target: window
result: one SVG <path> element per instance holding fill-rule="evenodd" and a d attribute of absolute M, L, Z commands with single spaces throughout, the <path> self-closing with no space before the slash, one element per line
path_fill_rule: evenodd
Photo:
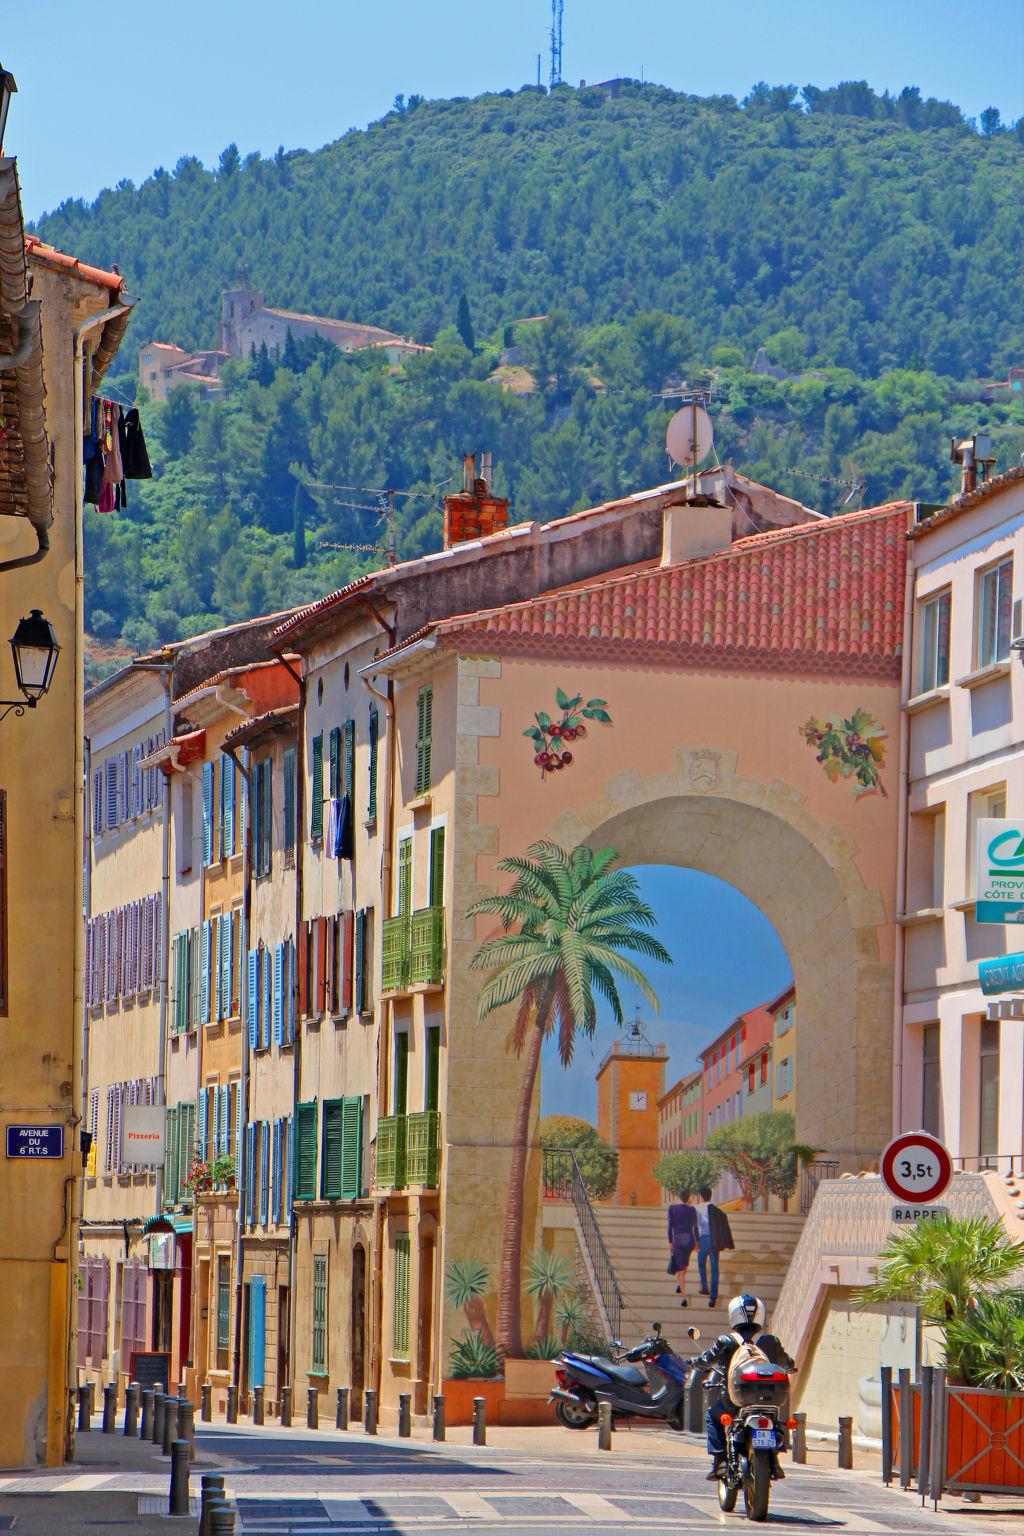
<path fill-rule="evenodd" d="M 1013 566 L 1011 558 L 979 574 L 977 593 L 976 666 L 981 668 L 1009 658 L 1010 652 L 1012 613 L 1012 588 Z"/>
<path fill-rule="evenodd" d="M 323 1105 L 321 1198 L 338 1198 L 341 1193 L 342 1137 L 342 1100 L 326 1100 Z"/>
<path fill-rule="evenodd" d="M 440 1028 L 428 1026 L 425 1031 L 424 1105 L 426 1111 L 437 1111 L 439 1103 L 440 1039 Z"/>
<path fill-rule="evenodd" d="M 314 842 L 322 841 L 323 835 L 323 738 L 322 733 L 315 736 L 312 741 L 312 783 L 310 813 L 310 839 Z"/>
<path fill-rule="evenodd" d="M 316 1374 L 327 1374 L 327 1279 L 328 1255 L 323 1253 L 313 1255 L 312 1322 L 311 1359 L 311 1371 Z"/>
<path fill-rule="evenodd" d="M 194 785 L 190 778 L 184 777 L 181 784 L 181 791 L 177 866 L 179 874 L 189 874 L 193 866 L 194 817 Z"/>
<path fill-rule="evenodd" d="M 922 1033 L 922 1128 L 935 1136 L 940 1135 L 941 1111 L 940 1025 L 935 1023 L 924 1026 Z"/>
<path fill-rule="evenodd" d="M 229 1368 L 230 1334 L 230 1275 L 231 1263 L 229 1255 L 220 1255 L 217 1260 L 217 1288 L 216 1335 L 217 1369 L 224 1371 Z"/>
<path fill-rule="evenodd" d="M 294 1188 L 294 1199 L 316 1199 L 317 1144 L 317 1106 L 315 1101 L 297 1105 L 296 1114 Z"/>
<path fill-rule="evenodd" d="M 777 1063 L 776 1072 L 776 1098 L 783 1098 L 791 1091 L 793 1078 L 792 1073 L 792 1058 L 787 1056 Z"/>
<path fill-rule="evenodd" d="M 392 1356 L 397 1359 L 407 1359 L 409 1355 L 409 1300 L 410 1264 L 410 1238 L 408 1232 L 396 1235 L 394 1249 L 393 1308 L 393 1339 Z"/>
<path fill-rule="evenodd" d="M 994 1158 L 998 1151 L 1000 1023 L 985 1019 L 981 1024 L 979 1048 L 980 1052 L 979 1069 L 979 1152 L 982 1158 Z"/>
<path fill-rule="evenodd" d="M 371 705 L 369 712 L 369 782 L 367 819 L 375 822 L 377 815 L 377 772 L 379 725 L 379 715 L 375 705 Z"/>
<path fill-rule="evenodd" d="M 268 875 L 271 871 L 272 833 L 272 760 L 268 757 L 257 761 L 254 766 L 253 809 L 253 852 L 254 874 L 259 877 Z"/>
<path fill-rule="evenodd" d="M 991 819 L 999 820 L 1005 818 L 1007 805 L 1006 788 L 1004 784 L 973 793 L 969 797 L 968 872 L 968 892 L 973 895 L 976 890 L 976 866 L 978 843 L 978 825 L 982 820 Z"/>
<path fill-rule="evenodd" d="M 760 1083 L 763 1087 L 768 1081 L 768 1055 L 766 1051 L 761 1055 L 760 1070 Z"/>
<path fill-rule="evenodd" d="M 948 589 L 921 603 L 920 634 L 921 658 L 919 683 L 921 692 L 927 692 L 949 683 L 951 594 Z"/>
<path fill-rule="evenodd" d="M 407 1029 L 398 1031 L 395 1036 L 395 1050 L 393 1092 L 393 1114 L 404 1114 L 407 1110 L 408 1080 L 408 1063 L 410 1047 L 410 1036 Z"/>
<path fill-rule="evenodd" d="M 432 685 L 426 685 L 419 690 L 417 698 L 417 727 L 415 795 L 420 796 L 428 793 L 431 785 Z"/>
<path fill-rule="evenodd" d="M 291 864 L 294 859 L 294 849 L 296 837 L 295 764 L 295 748 L 286 748 L 283 757 L 283 766 L 284 848 L 286 864 Z"/>

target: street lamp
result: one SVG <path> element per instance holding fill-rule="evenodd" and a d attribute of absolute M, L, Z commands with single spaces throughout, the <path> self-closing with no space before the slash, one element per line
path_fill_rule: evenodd
<path fill-rule="evenodd" d="M 0 65 L 0 153 L 2 153 L 4 135 L 11 96 L 18 90 L 13 74 Z"/>
<path fill-rule="evenodd" d="M 33 609 L 28 617 L 21 620 L 10 642 L 13 655 L 17 684 L 26 701 L 0 700 L 0 707 L 4 706 L 0 721 L 13 709 L 17 715 L 23 715 L 26 707 L 35 708 L 39 699 L 49 690 L 60 649 L 53 627 L 39 609 Z"/>

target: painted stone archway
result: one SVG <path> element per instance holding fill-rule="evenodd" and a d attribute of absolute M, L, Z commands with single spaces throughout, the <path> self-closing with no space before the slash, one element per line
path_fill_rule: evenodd
<path fill-rule="evenodd" d="M 774 927 L 789 956 L 800 1003 L 801 1060 L 797 1086 L 797 1120 L 800 1139 L 839 1157 L 850 1169 L 869 1165 L 888 1136 L 893 973 L 891 964 L 879 958 L 878 926 L 887 920 L 881 892 L 867 888 L 855 863 L 856 845 L 838 826 L 822 824 L 804 808 L 802 793 L 782 781 L 765 783 L 736 775 L 735 753 L 687 747 L 676 752 L 678 772 L 648 776 L 627 772 L 608 779 L 603 794 L 589 806 L 559 816 L 548 830 L 552 839 L 569 847 L 581 842 L 617 848 L 622 865 L 672 864 L 695 869 L 731 884 L 756 905 Z"/>

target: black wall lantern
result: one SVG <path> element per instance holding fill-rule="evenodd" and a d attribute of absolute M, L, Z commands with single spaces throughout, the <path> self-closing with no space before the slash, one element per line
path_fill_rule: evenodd
<path fill-rule="evenodd" d="M 28 617 L 21 620 L 10 642 L 13 655 L 17 685 L 24 697 L 24 701 L 0 700 L 0 707 L 4 706 L 0 721 L 13 709 L 17 715 L 23 715 L 25 707 L 34 708 L 50 687 L 60 649 L 53 627 L 39 609 L 33 609 Z"/>

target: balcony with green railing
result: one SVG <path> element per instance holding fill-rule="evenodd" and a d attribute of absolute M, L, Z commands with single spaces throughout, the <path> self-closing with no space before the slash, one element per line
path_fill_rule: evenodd
<path fill-rule="evenodd" d="M 401 991 L 408 988 L 411 951 L 411 918 L 409 914 L 400 914 L 385 920 L 382 925 L 382 991 L 387 992 Z"/>
<path fill-rule="evenodd" d="M 406 1186 L 407 1146 L 407 1115 L 393 1115 L 379 1118 L 377 1128 L 375 1183 L 378 1188 L 400 1190 Z"/>
<path fill-rule="evenodd" d="M 444 977 L 444 908 L 437 905 L 418 910 L 412 914 L 411 933 L 411 954 L 409 972 L 411 985 L 441 985 Z"/>
<path fill-rule="evenodd" d="M 439 1154 L 439 1115 L 437 1111 L 426 1111 L 408 1115 L 407 1140 L 407 1177 L 409 1185 L 417 1185 L 427 1189 L 436 1189 L 438 1184 Z"/>

